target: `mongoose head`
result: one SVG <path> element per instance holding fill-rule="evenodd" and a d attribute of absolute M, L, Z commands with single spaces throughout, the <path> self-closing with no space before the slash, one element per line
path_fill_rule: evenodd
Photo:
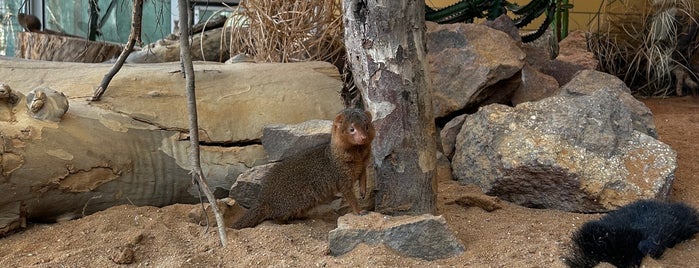
<path fill-rule="evenodd" d="M 371 143 L 375 135 L 375 131 L 371 122 L 372 116 L 368 111 L 363 111 L 359 109 L 346 109 L 339 113 L 336 117 L 333 124 L 333 139 L 340 139 L 336 141 L 346 145 L 365 145 Z"/>

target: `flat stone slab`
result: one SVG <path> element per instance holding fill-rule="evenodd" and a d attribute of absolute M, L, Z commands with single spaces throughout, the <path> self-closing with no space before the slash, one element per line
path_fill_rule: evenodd
<path fill-rule="evenodd" d="M 355 248 L 358 244 L 363 243 L 374 245 L 381 243 L 391 248 L 402 255 L 428 260 L 434 260 L 452 257 L 460 254 L 465 251 L 464 247 L 447 227 L 446 222 L 442 216 L 435 216 L 427 214 L 416 216 L 389 216 L 373 212 L 364 215 L 346 214 L 338 219 L 338 227 L 330 232 L 328 238 L 330 252 L 334 257 L 344 254 Z"/>

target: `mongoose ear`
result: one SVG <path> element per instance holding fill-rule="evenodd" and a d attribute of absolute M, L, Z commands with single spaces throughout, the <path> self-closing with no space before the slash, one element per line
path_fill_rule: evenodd
<path fill-rule="evenodd" d="M 364 111 L 364 112 L 368 118 L 368 121 L 371 122 L 372 120 L 372 116 L 370 112 L 368 111 Z"/>
<path fill-rule="evenodd" d="M 345 118 L 345 117 L 344 113 L 339 113 L 335 118 L 333 124 L 333 128 L 338 128 L 342 125 Z"/>

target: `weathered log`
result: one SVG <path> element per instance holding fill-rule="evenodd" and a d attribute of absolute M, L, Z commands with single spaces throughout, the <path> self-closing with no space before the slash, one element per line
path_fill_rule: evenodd
<path fill-rule="evenodd" d="M 26 59 L 67 62 L 98 63 L 107 61 L 116 58 L 123 49 L 123 45 L 114 43 L 90 41 L 83 38 L 37 32 L 20 32 L 18 36 L 17 57 Z M 192 44 L 191 49 L 193 60 L 200 61 L 204 60 L 222 62 L 231 57 L 228 51 L 230 44 L 230 38 L 221 34 L 229 29 L 220 27 L 192 35 Z M 177 35 L 171 35 L 167 38 L 159 40 L 137 51 L 133 51 L 128 57 L 126 63 L 148 63 L 175 62 L 179 61 L 179 43 Z"/>
<path fill-rule="evenodd" d="M 178 202 L 197 202 L 198 194 L 192 185 L 189 171 L 186 99 L 179 64 L 126 65 L 112 82 L 111 87 L 99 103 L 88 103 L 93 88 L 110 66 L 106 64 L 86 64 L 0 59 L 0 77 L 21 97 L 14 103 L 0 103 L 0 113 L 10 113 L 10 116 L 0 116 L 0 204 L 0 234 L 22 225 L 23 220 L 51 221 L 89 214 L 117 204 L 126 204 L 162 206 Z M 259 143 L 264 125 L 273 123 L 294 124 L 313 119 L 331 119 L 343 106 L 338 94 L 341 84 L 336 68 L 329 63 L 309 62 L 288 64 L 259 64 L 249 63 L 229 64 L 199 63 L 195 66 L 202 147 L 202 167 L 218 198 L 224 197 L 237 176 L 252 166 L 267 163 L 266 154 Z M 70 107 L 59 122 L 45 121 L 33 118 L 28 114 L 25 95 L 32 89 L 41 85 L 64 93 L 70 101 Z"/>
<path fill-rule="evenodd" d="M 122 45 L 112 43 L 91 41 L 86 39 L 60 35 L 41 33 L 43 32 L 20 32 L 18 35 L 18 45 L 15 53 L 17 57 L 28 59 L 53 61 L 90 63 L 103 62 L 116 57 L 122 50 Z"/>
<path fill-rule="evenodd" d="M 230 41 L 228 36 L 222 36 L 223 31 L 230 31 L 226 28 L 216 28 L 199 33 L 192 36 L 191 52 L 193 60 L 200 61 L 204 60 L 222 62 L 230 58 L 229 49 Z M 168 38 L 162 39 L 143 48 L 139 51 L 132 52 L 127 59 L 127 63 L 148 63 L 171 62 L 179 61 L 179 50 L 180 46 L 178 36 L 170 35 Z"/>

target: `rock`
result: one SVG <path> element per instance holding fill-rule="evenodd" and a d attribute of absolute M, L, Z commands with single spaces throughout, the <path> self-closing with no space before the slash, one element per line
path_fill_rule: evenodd
<path fill-rule="evenodd" d="M 546 49 L 528 44 L 522 45 L 522 49 L 525 51 L 526 55 L 525 61 L 539 71 L 556 79 L 560 86 L 567 83 L 575 76 L 577 72 L 584 70 L 594 70 L 598 68 L 598 61 L 592 52 L 587 51 L 587 44 L 585 40 L 585 33 L 580 31 L 575 31 L 559 43 L 559 51 L 558 55 L 555 59 L 551 60 Z"/>
<path fill-rule="evenodd" d="M 258 197 L 263 179 L 275 164 L 276 163 L 272 163 L 254 167 L 240 174 L 231 187 L 229 193 L 229 197 L 235 200 L 241 206 L 248 209 L 254 206 L 257 202 Z"/>
<path fill-rule="evenodd" d="M 555 59 L 565 62 L 572 63 L 583 66 L 585 69 L 592 70 L 596 70 L 599 66 L 599 61 L 592 51 L 588 51 L 586 32 L 580 30 L 576 30 L 569 33 L 567 37 L 559 42 L 559 56 Z"/>
<path fill-rule="evenodd" d="M 522 71 L 520 71 L 511 76 L 512 77 L 507 78 L 487 87 L 484 91 L 492 92 L 493 94 L 478 102 L 477 106 L 468 107 L 462 111 L 467 113 L 471 113 L 476 111 L 478 107 L 484 106 L 490 104 L 496 103 L 500 104 L 511 105 L 511 100 L 514 94 L 517 90 L 523 86 L 523 82 Z"/>
<path fill-rule="evenodd" d="M 555 78 L 540 72 L 534 68 L 527 64 L 526 63 L 522 70 L 521 80 L 522 80 L 521 86 L 517 88 L 511 98 L 511 102 L 514 106 L 524 102 L 533 101 L 537 101 L 556 94 L 559 90 L 559 85 Z"/>
<path fill-rule="evenodd" d="M 522 43 L 522 46 L 537 48 L 537 49 L 544 53 L 546 59 L 552 59 L 556 58 L 559 53 L 560 48 L 558 40 L 554 33 L 554 29 L 552 27 L 548 27 L 540 37 L 531 41 L 526 43 Z M 523 37 L 527 35 L 533 34 L 535 32 L 528 32 L 522 34 Z"/>
<path fill-rule="evenodd" d="M 460 115 L 451 120 L 444 126 L 440 132 L 440 140 L 443 153 L 449 159 L 453 158 L 456 138 L 463 125 L 466 115 Z"/>
<path fill-rule="evenodd" d="M 499 82 L 510 78 L 521 70 L 525 55 L 514 40 L 505 33 L 483 25 L 473 24 L 438 24 L 427 22 L 426 42 L 428 53 L 427 58 L 431 66 L 429 75 L 432 79 L 434 114 L 436 118 L 444 117 L 456 111 L 469 108 L 480 107 L 482 101 L 491 98 L 495 95 L 507 95 L 511 93 L 496 87 L 488 88 Z"/>
<path fill-rule="evenodd" d="M 116 264 L 120 265 L 133 264 L 135 261 L 135 252 L 133 246 L 127 245 L 125 246 L 119 246 L 114 249 L 116 252 L 112 257 L 111 255 L 111 260 Z"/>
<path fill-rule="evenodd" d="M 308 149 L 324 143 L 329 143 L 331 135 L 332 121 L 328 120 L 312 120 L 293 125 L 278 124 L 268 125 L 263 129 L 262 143 L 269 156 L 269 161 L 278 161 L 286 158 L 291 155 L 296 155 Z"/>
<path fill-rule="evenodd" d="M 621 93 L 609 86 L 605 86 L 588 94 L 563 94 L 535 102 L 523 103 L 514 108 L 502 105 L 491 105 L 483 107 L 476 113 L 466 117 L 456 142 L 456 151 L 452 164 L 454 175 L 459 182 L 476 184 L 486 193 L 517 204 L 537 208 L 550 208 L 575 212 L 600 212 L 610 210 L 642 198 L 667 198 L 674 179 L 674 172 L 677 166 L 676 153 L 667 145 L 642 132 L 634 130 L 633 113 L 619 97 Z"/>
<path fill-rule="evenodd" d="M 627 109 L 631 112 L 631 117 L 634 129 L 652 137 L 658 139 L 658 134 L 653 119 L 652 113 L 648 107 L 640 101 L 633 97 L 630 90 L 623 81 L 615 76 L 606 73 L 590 70 L 583 70 L 568 83 L 561 88 L 560 94 L 565 96 L 586 95 L 590 95 L 594 92 L 603 88 L 611 88 L 615 94 L 614 98 L 619 98 Z"/>
<path fill-rule="evenodd" d="M 514 40 L 521 42 L 521 38 L 519 30 L 513 20 L 506 14 L 503 14 L 494 20 L 487 20 L 483 22 L 483 25 L 490 27 L 494 29 L 499 30 L 507 34 Z"/>
<path fill-rule="evenodd" d="M 426 260 L 433 260 L 452 257 L 464 252 L 464 247 L 448 228 L 443 217 L 430 215 L 410 216 L 399 216 L 393 217 L 372 212 L 363 216 L 349 214 L 338 218 L 338 227 L 329 233 L 328 238 L 330 253 L 335 257 L 353 250 L 359 243 L 376 244 L 382 243 L 396 251 L 398 254 Z"/>
<path fill-rule="evenodd" d="M 137 245 L 143 240 L 143 233 L 138 233 L 132 236 L 130 240 L 127 244 L 114 247 L 114 252 L 110 258 L 114 263 L 122 265 L 127 264 L 133 264 L 135 261 L 135 253 Z"/>

